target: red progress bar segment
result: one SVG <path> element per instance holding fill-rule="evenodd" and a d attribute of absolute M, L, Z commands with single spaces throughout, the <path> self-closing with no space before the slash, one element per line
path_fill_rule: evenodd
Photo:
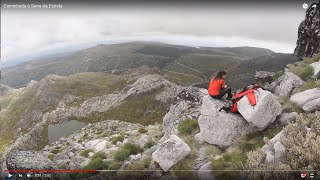
<path fill-rule="evenodd" d="M 5 172 L 12 173 L 93 173 L 98 171 L 96 170 L 5 170 Z"/>

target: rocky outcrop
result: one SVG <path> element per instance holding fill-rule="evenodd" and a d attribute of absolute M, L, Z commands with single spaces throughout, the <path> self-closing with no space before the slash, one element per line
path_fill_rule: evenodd
<path fill-rule="evenodd" d="M 224 148 L 229 146 L 240 136 L 248 133 L 253 131 L 253 128 L 245 121 L 241 115 L 232 113 L 220 112 L 218 110 L 225 105 L 223 101 L 214 99 L 208 95 L 203 97 L 201 109 L 201 114 L 198 121 L 200 129 L 200 134 L 203 140 L 211 144 L 217 145 Z"/>
<path fill-rule="evenodd" d="M 270 87 L 268 87 L 275 95 L 280 96 L 290 96 L 295 88 L 302 86 L 304 83 L 304 81 L 299 77 L 292 73 L 287 71 L 279 78 L 275 81 L 271 83 Z"/>
<path fill-rule="evenodd" d="M 178 134 L 177 128 L 180 122 L 181 122 L 186 119 L 197 119 L 200 115 L 200 109 L 202 101 L 202 97 L 207 94 L 207 90 L 194 87 L 188 87 L 182 91 L 175 99 L 173 103 L 166 114 L 163 119 L 163 124 L 164 128 L 165 136 L 169 136 L 174 134 Z"/>
<path fill-rule="evenodd" d="M 305 112 L 312 112 L 318 110 L 320 110 L 320 89 L 318 88 L 313 88 L 315 89 L 310 89 L 296 94 L 292 96 L 291 96 L 290 100 L 295 103 L 299 105 Z"/>
<path fill-rule="evenodd" d="M 294 54 L 299 57 L 306 57 L 304 56 L 310 57 L 314 54 L 320 52 L 320 3 L 313 3 L 309 8 L 306 13 L 305 20 L 302 21 L 299 26 L 298 33 L 298 37 Z"/>
<path fill-rule="evenodd" d="M 156 74 L 148 75 L 140 78 L 134 83 L 130 85 L 123 89 L 123 92 L 115 94 L 109 94 L 99 97 L 94 97 L 87 100 L 82 103 L 80 107 L 67 107 L 62 104 L 50 113 L 49 115 L 52 120 L 52 122 L 57 123 L 64 121 L 69 117 L 73 116 L 78 117 L 84 117 L 88 116 L 91 112 L 104 112 L 108 110 L 113 107 L 119 106 L 126 98 L 143 93 L 156 91 L 160 89 L 164 89 L 155 96 L 160 101 L 165 101 L 171 98 L 172 100 L 176 95 L 182 91 L 182 87 L 176 85 L 170 82 L 161 76 Z"/>
<path fill-rule="evenodd" d="M 273 77 L 275 74 L 274 72 L 262 71 L 256 71 L 254 76 L 256 81 L 257 81 L 262 84 L 267 83 L 271 83 L 273 81 Z"/>
<path fill-rule="evenodd" d="M 274 122 L 277 116 L 281 114 L 282 110 L 280 103 L 278 102 L 276 98 L 271 92 L 263 90 L 264 89 L 259 88 L 259 89 L 254 91 L 254 93 L 256 97 L 256 105 L 252 106 L 249 102 L 248 98 L 245 95 L 238 103 L 238 110 L 239 112 L 246 121 L 254 127 L 260 130 L 261 130 L 265 129 L 268 125 Z"/>
<path fill-rule="evenodd" d="M 266 162 L 271 162 L 276 163 L 274 162 L 279 162 L 281 157 L 285 150 L 285 148 L 282 144 L 281 142 L 281 138 L 283 138 L 283 131 L 282 131 L 279 133 L 270 140 L 268 144 L 264 145 L 262 148 L 263 151 L 266 155 Z"/>
<path fill-rule="evenodd" d="M 89 124 L 81 129 L 81 131 L 76 132 L 67 137 L 60 138 L 59 140 L 50 145 L 48 145 L 41 150 L 36 152 L 30 151 L 16 151 L 20 153 L 12 153 L 9 155 L 8 162 L 12 162 L 14 159 L 14 166 L 8 166 L 12 168 L 18 167 L 24 169 L 29 168 L 28 164 L 21 160 L 20 159 L 32 160 L 36 162 L 41 161 L 46 164 L 48 160 L 52 163 L 48 163 L 49 166 L 41 167 L 46 169 L 51 168 L 51 165 L 62 166 L 68 169 L 80 169 L 85 167 L 90 162 L 90 158 L 97 152 L 105 154 L 106 158 L 104 161 L 110 162 L 114 160 L 114 153 L 120 149 L 124 144 L 129 143 L 137 145 L 144 142 L 143 147 L 147 150 L 143 154 L 150 156 L 149 151 L 151 147 L 145 148 L 146 141 L 141 141 L 142 137 L 147 136 L 147 141 L 152 140 L 159 139 L 162 134 L 158 124 L 146 126 L 144 126 L 137 124 L 113 120 L 109 120 L 96 123 Z M 142 154 L 135 154 L 127 158 L 124 163 L 129 164 L 137 161 L 142 158 Z M 86 156 L 80 154 L 85 150 L 93 151 Z M 119 139 L 117 142 L 113 143 L 112 138 L 122 136 L 123 139 Z M 147 131 L 144 133 L 139 133 L 139 128 L 143 128 Z M 52 160 L 48 159 L 49 154 L 52 156 Z M 126 132 L 126 134 L 121 134 L 122 132 Z"/>
<path fill-rule="evenodd" d="M 14 89 L 6 85 L 2 84 L 0 86 L 0 96 L 4 96 L 8 94 L 9 92 L 13 90 Z"/>
<path fill-rule="evenodd" d="M 267 91 L 261 89 L 255 92 L 257 99 L 257 105 L 253 107 L 245 96 L 238 105 L 240 114 L 228 113 L 223 111 L 219 112 L 220 108 L 229 104 L 229 103 L 222 100 L 214 99 L 207 94 L 207 90 L 193 87 L 191 88 L 187 88 L 179 94 L 163 119 L 165 136 L 160 140 L 163 141 L 169 136 L 173 134 L 178 134 L 177 127 L 184 119 L 198 119 L 198 123 L 200 128 L 200 132 L 194 136 L 196 140 L 201 143 L 204 141 L 211 144 L 217 145 L 224 148 L 230 146 L 239 136 L 247 134 L 251 132 L 264 129 L 270 124 L 274 122 L 277 116 L 281 114 L 281 106 L 277 101 L 274 95 Z"/>
<path fill-rule="evenodd" d="M 43 115 L 43 121 L 42 121 L 37 124 L 25 134 L 17 139 L 17 140 L 6 149 L 2 155 L 3 156 L 2 158 L 6 157 L 12 150 L 22 150 L 24 151 L 32 148 L 38 145 L 39 141 L 40 137 L 41 139 L 41 134 L 43 130 L 44 126 L 47 122 L 47 113 Z"/>
<path fill-rule="evenodd" d="M 11 154 L 7 160 L 7 167 L 9 170 L 16 169 L 30 170 L 39 169 L 53 169 L 57 168 L 57 165 L 48 159 L 48 157 L 43 154 L 39 152 L 23 151 L 16 151 Z"/>
<path fill-rule="evenodd" d="M 175 135 L 171 135 L 167 140 L 160 144 L 158 149 L 152 154 L 152 158 L 157 162 L 158 162 L 161 168 L 166 172 L 174 165 L 183 159 L 191 153 L 191 149 L 190 148 L 185 142 Z"/>

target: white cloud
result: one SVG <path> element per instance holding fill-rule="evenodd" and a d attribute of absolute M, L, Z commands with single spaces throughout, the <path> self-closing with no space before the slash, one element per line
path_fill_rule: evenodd
<path fill-rule="evenodd" d="M 1 11 L 1 45 L 2 61 L 28 55 L 36 54 L 42 51 L 47 51 L 68 46 L 77 46 L 80 44 L 102 41 L 108 42 L 113 41 L 147 40 L 160 41 L 168 43 L 195 46 L 228 46 L 232 47 L 237 46 L 252 46 L 268 48 L 278 52 L 282 52 L 291 53 L 295 45 L 296 35 L 298 25 L 304 15 L 303 11 L 296 13 L 289 11 L 285 14 L 283 10 L 276 13 L 268 14 L 262 11 L 237 11 L 231 10 L 228 12 L 217 9 L 213 10 L 212 9 L 206 10 L 201 9 L 191 10 L 186 9 L 182 10 L 176 9 L 168 10 L 158 9 L 145 11 L 141 10 L 132 11 L 125 9 L 87 11 L 79 9 L 76 11 L 27 12 L 15 11 Z M 281 17 L 277 16 L 281 12 Z"/>

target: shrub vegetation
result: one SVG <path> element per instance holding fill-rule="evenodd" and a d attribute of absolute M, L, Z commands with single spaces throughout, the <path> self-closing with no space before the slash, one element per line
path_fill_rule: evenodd
<path fill-rule="evenodd" d="M 199 130 L 198 120 L 197 122 L 197 120 L 187 119 L 180 123 L 178 127 L 178 131 L 182 134 L 191 134 Z"/>

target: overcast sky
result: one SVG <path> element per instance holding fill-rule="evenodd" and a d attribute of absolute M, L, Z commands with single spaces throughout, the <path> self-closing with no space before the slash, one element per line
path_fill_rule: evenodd
<path fill-rule="evenodd" d="M 125 7 L 75 8 L 71 9 L 42 11 L 1 9 L 1 60 L 4 62 L 14 58 L 22 57 L 28 55 L 35 55 L 41 52 L 47 52 L 81 46 L 85 46 L 89 43 L 102 42 L 108 43 L 113 42 L 120 42 L 136 40 L 144 40 L 161 41 L 167 43 L 195 46 L 231 47 L 236 46 L 251 46 L 268 48 L 277 52 L 288 53 L 292 53 L 295 47 L 297 36 L 298 25 L 304 19 L 305 11 L 300 4 L 288 7 L 266 6 L 261 7 L 257 6 L 216 6 L 212 4 L 204 6 L 189 6 L 181 7 L 176 6 L 144 7 L 145 6 Z"/>

